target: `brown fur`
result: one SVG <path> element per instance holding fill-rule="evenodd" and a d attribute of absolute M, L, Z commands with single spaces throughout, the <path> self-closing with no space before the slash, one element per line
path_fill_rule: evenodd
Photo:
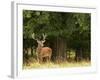
<path fill-rule="evenodd" d="M 48 47 L 44 47 L 40 49 L 39 57 L 42 63 L 44 57 L 45 59 L 46 57 L 46 61 L 50 61 L 51 60 L 52 50 L 52 49 Z"/>

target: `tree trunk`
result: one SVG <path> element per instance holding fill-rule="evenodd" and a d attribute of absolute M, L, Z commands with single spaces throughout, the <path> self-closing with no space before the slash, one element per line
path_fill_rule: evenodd
<path fill-rule="evenodd" d="M 64 39 L 57 37 L 54 43 L 54 48 L 53 46 L 54 53 L 53 54 L 56 61 L 57 59 L 59 63 L 60 62 L 64 60 L 66 60 L 66 43 Z"/>
<path fill-rule="evenodd" d="M 77 61 L 81 61 L 82 59 L 82 54 L 83 56 L 82 49 L 76 49 L 75 60 Z"/>

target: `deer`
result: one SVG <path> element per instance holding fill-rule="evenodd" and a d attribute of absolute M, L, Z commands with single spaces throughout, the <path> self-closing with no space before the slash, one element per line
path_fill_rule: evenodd
<path fill-rule="evenodd" d="M 49 47 L 44 47 L 44 44 L 46 40 L 47 35 L 46 34 L 42 34 L 43 39 L 41 40 L 37 38 L 34 37 L 34 34 L 32 34 L 32 38 L 37 41 L 38 44 L 36 49 L 37 61 L 41 63 L 42 62 L 43 62 L 44 57 L 48 63 L 48 60 L 50 62 L 52 54 L 52 49 Z"/>

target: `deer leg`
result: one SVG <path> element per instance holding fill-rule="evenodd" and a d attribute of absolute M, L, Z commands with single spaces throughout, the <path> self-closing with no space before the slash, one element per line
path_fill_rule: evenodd
<path fill-rule="evenodd" d="M 47 56 L 47 62 L 50 62 L 50 58 L 51 57 Z"/>
<path fill-rule="evenodd" d="M 36 54 L 36 58 L 38 63 L 39 63 L 39 56 L 37 52 Z"/>
<path fill-rule="evenodd" d="M 37 54 L 36 58 L 37 62 L 39 62 L 39 58 Z"/>
<path fill-rule="evenodd" d="M 51 59 L 51 56 L 49 56 L 49 63 Z"/>
<path fill-rule="evenodd" d="M 46 60 L 48 63 L 49 61 L 49 57 L 47 55 Z"/>
<path fill-rule="evenodd" d="M 43 57 L 40 57 L 39 63 L 42 63 L 43 61 Z"/>
<path fill-rule="evenodd" d="M 39 58 L 37 58 L 37 62 L 39 63 Z"/>

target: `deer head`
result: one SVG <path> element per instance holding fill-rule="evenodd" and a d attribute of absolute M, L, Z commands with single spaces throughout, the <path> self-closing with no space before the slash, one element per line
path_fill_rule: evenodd
<path fill-rule="evenodd" d="M 46 34 L 42 34 L 42 40 L 41 40 L 37 38 L 35 38 L 34 34 L 32 34 L 32 38 L 37 41 L 38 45 L 38 47 L 43 47 L 46 40 L 45 40 L 47 36 Z"/>

